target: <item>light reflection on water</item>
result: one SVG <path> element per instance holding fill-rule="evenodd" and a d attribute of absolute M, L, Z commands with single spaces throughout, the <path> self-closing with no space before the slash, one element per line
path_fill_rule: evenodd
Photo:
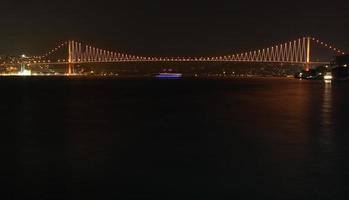
<path fill-rule="evenodd" d="M 333 151 L 334 145 L 334 136 L 335 132 L 333 128 L 333 111 L 332 90 L 332 83 L 330 82 L 326 82 L 328 83 L 324 83 L 323 92 L 322 102 L 321 113 L 321 123 L 319 123 L 320 128 L 318 141 L 320 146 L 323 148 L 323 151 L 328 152 Z"/>
<path fill-rule="evenodd" d="M 251 79 L 220 81 L 195 80 L 163 81 L 136 80 L 132 81 L 102 80 L 76 80 L 72 79 L 65 80 L 28 79 L 21 81 L 3 81 L 0 86 L 4 90 L 11 88 L 6 96 L 0 99 L 1 105 L 15 105 L 5 118 L 16 119 L 9 123 L 13 127 L 7 131 L 13 133 L 14 142 L 9 145 L 17 151 L 12 155 L 17 162 L 10 162 L 16 173 L 16 192 L 20 199 L 52 195 L 53 199 L 68 199 L 72 196 L 79 197 L 128 196 L 114 199 L 152 199 L 161 193 L 166 196 L 177 195 L 177 200 L 186 195 L 192 199 L 235 199 L 314 199 L 338 199 L 340 193 L 344 191 L 343 186 L 339 180 L 346 175 L 348 167 L 347 140 L 340 143 L 334 138 L 339 135 L 346 139 L 346 125 L 349 96 L 344 92 L 349 90 L 344 84 L 326 84 L 314 81 L 301 81 L 290 79 Z"/>

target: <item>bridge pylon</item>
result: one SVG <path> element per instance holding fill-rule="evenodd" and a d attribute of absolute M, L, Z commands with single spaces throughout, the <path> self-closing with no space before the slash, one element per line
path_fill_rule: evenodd
<path fill-rule="evenodd" d="M 68 75 L 73 75 L 75 73 L 74 66 L 74 61 L 75 63 L 73 52 L 75 52 L 74 41 L 69 41 L 68 44 Z"/>
<path fill-rule="evenodd" d="M 311 37 L 307 36 L 306 39 L 307 43 L 306 50 L 306 71 L 309 71 L 310 67 L 311 57 L 310 59 L 311 55 Z"/>

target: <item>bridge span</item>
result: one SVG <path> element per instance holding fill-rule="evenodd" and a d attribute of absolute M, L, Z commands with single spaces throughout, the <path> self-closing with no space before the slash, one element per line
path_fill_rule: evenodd
<path fill-rule="evenodd" d="M 67 41 L 60 44 L 44 54 L 40 56 L 34 56 L 35 60 L 24 64 L 31 65 L 68 65 L 68 74 L 74 73 L 74 65 L 80 64 L 99 63 L 116 63 L 137 62 L 141 63 L 148 62 L 228 62 L 269 63 L 292 64 L 304 65 L 308 68 L 312 65 L 325 65 L 330 63 L 330 61 L 312 61 L 311 57 L 312 47 L 313 44 L 326 49 L 336 55 L 346 54 L 341 49 L 337 48 L 332 45 L 312 37 L 307 36 L 266 48 L 235 54 L 218 56 L 194 57 L 170 57 L 148 56 L 142 56 L 122 53 L 118 51 L 111 51 L 84 44 L 76 41 Z M 62 51 L 66 52 L 67 57 L 63 58 L 54 58 L 58 51 Z"/>

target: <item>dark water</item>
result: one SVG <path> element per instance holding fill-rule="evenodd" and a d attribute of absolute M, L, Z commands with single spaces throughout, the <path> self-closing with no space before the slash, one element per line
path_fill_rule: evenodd
<path fill-rule="evenodd" d="M 2 186 L 1 199 L 189 199 L 349 199 L 349 83 L 338 83 L 326 84 L 322 82 L 301 81 L 290 79 L 195 80 L 162 81 L 150 80 L 124 80 L 69 78 L 0 78 L 1 96 L 0 100 L 2 148 Z"/>

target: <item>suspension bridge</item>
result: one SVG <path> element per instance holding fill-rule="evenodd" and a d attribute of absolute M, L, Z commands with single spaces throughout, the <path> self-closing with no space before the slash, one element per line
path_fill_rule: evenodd
<path fill-rule="evenodd" d="M 240 62 L 263 63 L 301 64 L 308 67 L 314 64 L 328 64 L 329 61 L 324 62 L 312 61 L 311 54 L 313 44 L 317 44 L 317 46 L 327 49 L 335 55 L 343 55 L 346 53 L 337 47 L 313 37 L 303 37 L 295 40 L 282 43 L 266 48 L 235 54 L 210 57 L 170 57 L 142 56 L 122 53 L 118 51 L 111 51 L 99 48 L 76 41 L 68 41 L 64 42 L 42 55 L 33 57 L 36 59 L 27 64 L 32 65 L 68 65 L 68 74 L 74 74 L 74 65 L 78 64 L 97 63 L 111 63 L 134 62 Z M 66 58 L 53 58 L 56 53 L 61 50 L 65 51 L 67 56 Z"/>

